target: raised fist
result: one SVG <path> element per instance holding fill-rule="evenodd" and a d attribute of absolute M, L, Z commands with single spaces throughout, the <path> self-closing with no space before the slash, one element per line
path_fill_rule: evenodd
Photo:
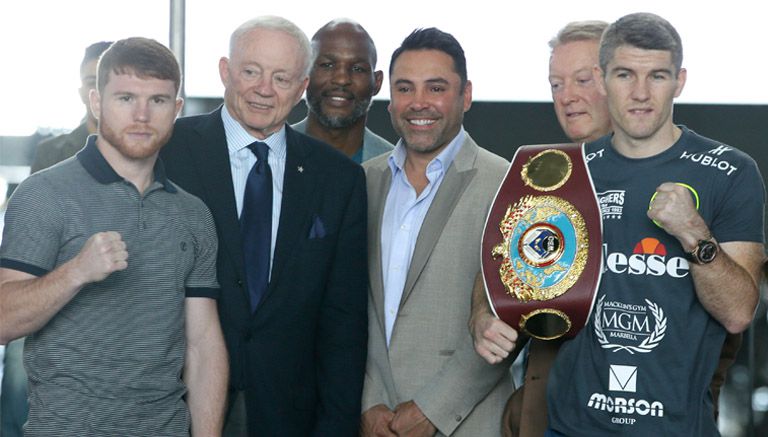
<path fill-rule="evenodd" d="M 127 268 L 127 263 L 128 253 L 126 249 L 126 245 L 118 232 L 111 231 L 95 233 L 88 239 L 76 258 L 76 265 L 79 273 L 84 284 L 101 281 L 108 277 L 113 272 L 123 270 Z"/>

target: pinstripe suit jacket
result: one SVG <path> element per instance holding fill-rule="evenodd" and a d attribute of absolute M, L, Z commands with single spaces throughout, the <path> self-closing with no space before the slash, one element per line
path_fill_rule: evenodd
<path fill-rule="evenodd" d="M 177 119 L 172 138 L 161 152 L 170 179 L 204 201 L 212 211 L 219 238 L 217 274 L 221 289 L 219 313 L 230 357 L 230 387 L 244 391 L 250 432 L 260 436 L 298 436 L 318 435 L 353 436 L 358 433 L 361 389 L 366 349 L 366 303 L 365 284 L 367 269 L 363 255 L 366 249 L 365 181 L 362 169 L 328 145 L 286 128 L 287 153 L 280 218 L 269 287 L 257 310 L 251 314 L 245 280 L 245 266 L 225 133 L 220 108 L 213 113 Z"/>

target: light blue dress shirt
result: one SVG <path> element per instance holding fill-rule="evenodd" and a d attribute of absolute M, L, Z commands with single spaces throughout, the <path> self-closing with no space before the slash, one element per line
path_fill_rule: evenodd
<path fill-rule="evenodd" d="M 238 218 L 242 212 L 244 193 L 249 172 L 257 160 L 255 155 L 247 146 L 257 140 L 266 143 L 269 148 L 268 162 L 272 172 L 273 195 L 272 216 L 271 250 L 270 261 L 270 276 L 280 216 L 287 148 L 285 125 L 278 131 L 263 140 L 259 140 L 248 133 L 231 115 L 224 104 L 221 111 L 227 142 Z"/>
<path fill-rule="evenodd" d="M 392 172 L 391 184 L 387 197 L 382 222 L 381 238 L 385 320 L 387 345 L 389 345 L 411 260 L 422 224 L 447 170 L 464 142 L 466 134 L 462 127 L 457 135 L 427 166 L 427 178 L 429 182 L 422 192 L 417 196 L 416 191 L 408 180 L 404 170 L 406 151 L 401 138 L 387 162 Z"/>

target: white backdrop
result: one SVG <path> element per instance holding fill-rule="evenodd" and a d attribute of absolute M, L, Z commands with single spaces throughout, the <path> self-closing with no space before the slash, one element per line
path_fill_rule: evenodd
<path fill-rule="evenodd" d="M 665 17 L 679 30 L 684 42 L 684 66 L 688 68 L 688 82 L 679 103 L 768 104 L 768 88 L 761 83 L 768 70 L 768 58 L 765 54 L 768 38 L 763 28 L 767 14 L 761 1 L 733 0 L 726 2 L 675 2 L 667 0 L 625 1 L 583 0 L 578 2 L 558 0 L 526 2 L 478 0 L 468 3 L 400 0 L 382 2 L 327 0 L 256 1 L 252 0 L 187 0 L 186 29 L 186 91 L 188 96 L 222 96 L 217 67 L 219 56 L 226 55 L 229 33 L 243 21 L 261 14 L 279 14 L 297 23 L 311 37 L 315 30 L 333 18 L 348 17 L 358 20 L 374 38 L 379 52 L 379 68 L 387 72 L 390 54 L 413 28 L 435 26 L 455 35 L 465 48 L 475 101 L 549 101 L 547 71 L 549 52 L 547 41 L 568 21 L 590 19 L 611 21 L 640 7 Z M 158 0 L 41 0 L 4 1 L 0 7 L 0 98 L 0 135 L 29 135 L 39 127 L 70 128 L 76 125 L 84 113 L 76 92 L 79 85 L 78 70 L 84 47 L 94 41 L 142 35 L 168 43 L 169 3 Z M 388 99 L 388 92 L 385 86 L 378 98 Z"/>

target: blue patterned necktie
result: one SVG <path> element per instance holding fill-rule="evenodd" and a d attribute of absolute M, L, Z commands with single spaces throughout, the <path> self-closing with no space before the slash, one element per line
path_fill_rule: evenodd
<path fill-rule="evenodd" d="M 259 303 L 267 291 L 269 278 L 271 250 L 272 216 L 272 173 L 268 161 L 269 148 L 265 143 L 257 141 L 247 146 L 256 155 L 257 161 L 249 173 L 246 184 L 240 220 L 243 244 L 244 258 L 244 266 L 252 313 L 256 310 Z"/>

